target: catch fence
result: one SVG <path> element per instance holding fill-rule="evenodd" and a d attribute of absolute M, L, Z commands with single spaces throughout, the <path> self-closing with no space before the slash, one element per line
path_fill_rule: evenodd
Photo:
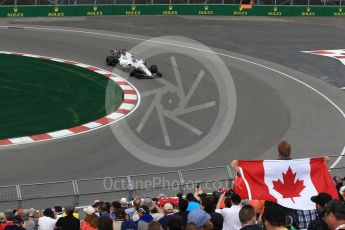
<path fill-rule="evenodd" d="M 88 179 L 83 179 L 55 182 L 44 183 L 26 184 L 7 186 L 0 186 L 0 210 L 2 211 L 15 209 L 21 207 L 28 208 L 33 207 L 38 209 L 42 209 L 58 205 L 64 206 L 67 205 L 83 206 L 92 204 L 94 200 L 112 201 L 119 200 L 124 197 L 130 200 L 136 197 L 156 197 L 160 194 L 164 194 L 167 196 L 174 196 L 179 193 L 186 194 L 193 191 L 198 183 L 205 193 L 211 193 L 223 187 L 229 188 L 234 178 L 234 170 L 229 166 L 213 167 L 193 169 L 146 174 Z M 345 176 L 345 167 L 340 167 L 330 170 L 333 175 Z"/>
<path fill-rule="evenodd" d="M 72 204 L 76 206 L 87 205 L 91 204 L 95 200 L 100 200 L 109 201 L 120 200 L 123 196 L 129 200 L 135 197 L 156 197 L 162 193 L 168 196 L 174 196 L 178 193 L 185 193 L 193 192 L 198 183 L 205 193 L 212 192 L 222 187 L 229 187 L 233 179 L 233 174 L 229 166 L 222 166 L 218 167 L 214 167 L 174 171 L 158 173 L 111 177 L 88 179 L 83 179 L 45 183 L 25 184 L 6 186 L 0 186 L 0 211 L 15 209 L 21 207 L 42 209 L 58 205 L 64 206 Z"/>

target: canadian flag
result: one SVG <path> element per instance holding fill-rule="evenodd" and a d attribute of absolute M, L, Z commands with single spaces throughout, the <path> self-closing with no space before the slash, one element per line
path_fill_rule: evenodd
<path fill-rule="evenodd" d="M 321 192 L 326 192 L 331 195 L 335 200 L 339 197 L 330 174 L 327 169 L 323 161 L 323 158 L 308 158 L 306 159 L 284 160 L 252 160 L 250 161 L 240 160 L 238 165 L 242 176 L 245 182 L 248 192 L 248 197 L 250 200 L 255 199 L 276 202 L 281 205 L 288 208 L 303 210 L 308 210 L 315 209 L 315 204 L 310 199 L 311 197 L 316 195 Z"/>

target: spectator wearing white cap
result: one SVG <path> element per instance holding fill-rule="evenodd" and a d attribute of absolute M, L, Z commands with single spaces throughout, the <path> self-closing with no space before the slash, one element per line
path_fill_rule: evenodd
<path fill-rule="evenodd" d="M 167 228 L 168 221 L 170 220 L 170 219 L 174 214 L 173 210 L 174 208 L 172 204 L 170 203 L 165 203 L 164 206 L 164 210 L 165 216 L 160 219 L 159 222 L 164 230 L 168 229 Z"/>
<path fill-rule="evenodd" d="M 128 204 L 127 199 L 123 197 L 123 198 L 120 199 L 120 203 L 122 208 L 128 208 Z"/>
<path fill-rule="evenodd" d="M 83 210 L 86 214 L 86 215 L 85 219 L 81 222 L 81 230 L 97 230 L 97 225 L 99 217 L 95 214 L 96 212 L 95 208 L 89 206 L 83 209 Z"/>

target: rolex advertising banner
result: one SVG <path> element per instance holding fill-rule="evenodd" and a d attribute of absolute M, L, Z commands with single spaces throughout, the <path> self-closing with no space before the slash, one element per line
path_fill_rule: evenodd
<path fill-rule="evenodd" d="M 138 16 L 145 15 L 161 15 L 165 16 L 184 15 L 194 15 L 209 16 L 213 15 L 218 16 L 270 16 L 274 17 L 287 16 L 299 16 L 303 17 L 324 16 L 328 16 L 345 17 L 345 8 L 337 6 L 261 6 L 254 5 L 250 8 L 244 7 L 240 5 L 202 4 L 154 5 L 148 4 L 146 5 L 91 5 L 37 6 L 0 6 L 0 17 L 18 18 L 19 17 L 55 17 L 78 16 L 93 16 L 116 15 Z"/>

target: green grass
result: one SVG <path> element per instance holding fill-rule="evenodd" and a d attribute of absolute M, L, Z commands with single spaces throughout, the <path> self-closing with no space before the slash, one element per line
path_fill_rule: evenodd
<path fill-rule="evenodd" d="M 0 139 L 4 139 L 38 134 L 50 132 L 73 127 L 90 122 L 105 116 L 119 107 L 122 101 L 123 93 L 120 87 L 112 81 L 105 77 L 92 71 L 75 66 L 51 61 L 19 56 L 0 54 Z M 106 92 L 111 92 L 108 97 L 106 102 Z"/>

